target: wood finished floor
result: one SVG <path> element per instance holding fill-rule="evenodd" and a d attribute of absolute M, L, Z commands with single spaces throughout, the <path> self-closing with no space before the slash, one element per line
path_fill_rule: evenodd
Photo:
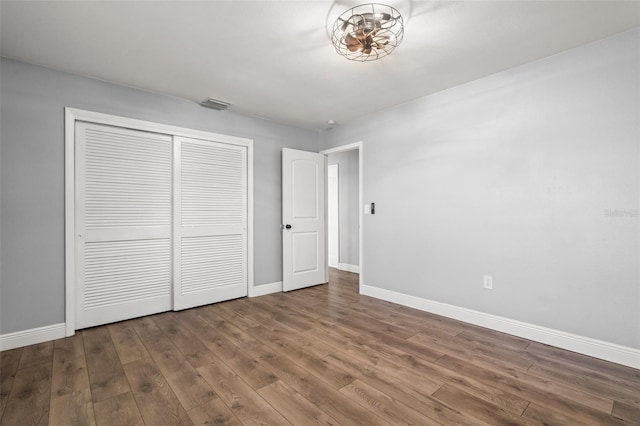
<path fill-rule="evenodd" d="M 476 425 L 480 424 L 569 425 L 640 424 L 640 370 L 617 365 L 357 294 L 357 275 L 332 270 L 329 285 L 249 299 L 245 298 L 179 312 L 170 312 L 84 330 L 71 337 L 1 353 L 1 425 L 166 425 L 180 424 L 239 425 L 401 425 Z"/>

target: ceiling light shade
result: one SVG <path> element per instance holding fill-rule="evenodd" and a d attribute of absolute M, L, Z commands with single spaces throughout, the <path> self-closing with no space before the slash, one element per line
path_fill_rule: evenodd
<path fill-rule="evenodd" d="M 401 42 L 404 34 L 403 19 L 398 10 L 390 6 L 376 3 L 370 3 L 357 6 L 350 9 L 339 16 L 334 25 L 332 33 L 332 42 L 337 52 L 348 59 L 356 61 L 370 61 L 379 59 L 390 54 Z"/>

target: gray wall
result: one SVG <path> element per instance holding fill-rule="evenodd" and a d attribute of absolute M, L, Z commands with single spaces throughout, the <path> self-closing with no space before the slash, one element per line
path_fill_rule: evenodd
<path fill-rule="evenodd" d="M 287 147 L 317 152 L 317 133 L 256 118 L 242 116 L 229 111 L 219 112 L 203 108 L 186 100 L 164 96 L 9 60 L 2 59 L 0 66 L 0 157 L 0 207 L 1 258 L 0 279 L 0 334 L 64 322 L 64 107 L 71 107 L 254 139 L 255 204 L 255 285 L 281 281 L 281 147 Z"/>
<path fill-rule="evenodd" d="M 459 306 L 640 349 L 640 318 L 639 249 L 640 33 L 637 29 L 376 113 L 358 121 L 321 133 L 320 149 L 361 141 L 364 145 L 364 202 L 376 202 L 376 215 L 364 215 L 364 263 L 366 285 Z M 483 290 L 482 275 L 493 275 L 493 291 Z"/>
<path fill-rule="evenodd" d="M 349 151 L 334 153 L 327 156 L 329 165 L 338 164 L 339 182 L 339 202 L 340 248 L 339 263 L 359 266 L 359 171 L 359 154 L 358 150 L 351 150 Z"/>

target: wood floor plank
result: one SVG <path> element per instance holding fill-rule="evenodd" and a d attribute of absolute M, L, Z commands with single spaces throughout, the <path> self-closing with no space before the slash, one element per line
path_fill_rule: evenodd
<path fill-rule="evenodd" d="M 218 313 L 217 305 L 216 305 L 197 308 L 193 310 L 195 314 L 209 324 L 219 333 L 236 346 L 245 350 L 250 350 L 255 346 L 261 346 L 262 342 L 251 335 L 239 327 L 230 322 L 223 316 Z"/>
<path fill-rule="evenodd" d="M 622 403 L 618 401 L 614 401 L 612 413 L 613 417 L 629 422 L 632 424 L 640 425 L 640 408 L 636 406 Z"/>
<path fill-rule="evenodd" d="M 265 302 L 259 301 L 255 303 L 256 307 L 260 309 L 264 312 L 270 313 L 271 318 L 289 327 L 301 332 L 311 329 L 314 325 L 313 319 L 287 310 L 283 311 L 276 309 Z"/>
<path fill-rule="evenodd" d="M 516 424 L 527 425 L 533 425 L 537 423 L 515 415 L 470 394 L 452 385 L 446 384 L 433 394 L 434 398 L 450 406 L 459 407 L 460 411 L 472 417 L 492 425 L 512 425 Z"/>
<path fill-rule="evenodd" d="M 120 359 L 122 365 L 127 364 L 127 363 L 144 359 L 150 356 L 129 322 L 124 321 L 108 325 L 108 330 L 112 338 L 113 343 Z"/>
<path fill-rule="evenodd" d="M 409 395 L 419 399 L 429 396 L 444 384 L 429 377 L 411 372 L 413 381 L 409 384 L 406 379 L 406 375 L 408 371 L 401 366 L 381 359 L 379 363 L 371 364 L 366 360 L 364 362 L 355 352 L 336 352 L 324 358 L 325 362 L 351 372 L 352 375 L 356 378 L 370 384 L 390 396 L 396 397 L 395 389 L 402 390 L 401 396 L 405 397 Z"/>
<path fill-rule="evenodd" d="M 268 322 L 276 322 L 268 312 L 263 312 L 258 309 L 249 310 L 248 306 L 247 309 L 248 310 L 242 309 L 243 313 L 238 315 L 246 321 L 254 322 L 254 326 L 264 324 Z M 294 333 L 298 333 L 299 331 L 290 327 L 286 328 L 292 329 Z M 276 323 L 283 327 L 287 327 L 280 323 Z"/>
<path fill-rule="evenodd" d="M 164 376 L 154 362 L 150 358 L 130 363 L 124 366 L 126 376 L 131 384 L 132 392 L 145 424 L 150 425 L 189 425 L 193 424 L 187 412 L 174 393 Z"/>
<path fill-rule="evenodd" d="M 314 356 L 321 358 L 336 350 L 336 349 L 316 339 L 309 338 L 306 334 L 301 333 L 270 318 L 259 324 L 255 324 L 251 321 L 244 321 L 247 319 L 242 316 L 234 316 L 233 321 L 237 324 L 242 326 L 245 331 L 255 339 L 272 347 L 276 346 L 281 350 L 290 350 L 301 351 Z"/>
<path fill-rule="evenodd" d="M 130 392 L 130 388 L 125 376 L 121 363 L 108 330 L 106 326 L 101 326 L 88 329 L 82 331 L 82 336 L 84 344 L 92 398 L 94 403 L 106 399 L 125 393 Z"/>
<path fill-rule="evenodd" d="M 256 361 L 255 357 L 235 345 L 224 336 L 217 330 L 196 314 L 192 312 L 185 312 L 184 319 L 198 336 L 201 342 L 216 355 L 218 359 L 223 360 L 230 367 L 247 383 L 255 390 L 274 382 L 279 379 L 269 371 L 264 369 L 262 365 Z"/>
<path fill-rule="evenodd" d="M 199 372 L 216 391 L 220 397 L 242 422 L 245 425 L 288 425 L 292 424 L 288 421 L 235 373 L 227 367 L 221 364 L 211 364 L 206 366 L 198 368 Z"/>
<path fill-rule="evenodd" d="M 374 366 L 384 366 L 390 371 L 394 371 L 394 374 L 404 375 L 405 379 L 410 382 L 414 377 L 420 377 L 424 380 L 431 381 L 432 375 L 434 371 L 433 363 L 408 353 L 398 350 L 392 350 L 385 348 L 380 344 L 363 344 L 360 336 L 342 341 L 342 352 L 362 363 L 367 363 Z M 320 338 L 324 338 L 327 334 L 331 335 L 332 330 L 322 329 L 313 330 Z M 436 375 L 432 383 L 438 388 L 441 384 L 441 376 Z"/>
<path fill-rule="evenodd" d="M 235 324 L 245 330 L 254 327 L 262 325 L 261 322 L 238 313 L 233 310 L 227 308 L 223 302 L 218 310 L 218 314 L 226 321 Z"/>
<path fill-rule="evenodd" d="M 141 415 L 132 393 L 128 392 L 95 403 L 94 408 L 97 426 L 111 426 L 116 425 L 139 426 L 145 426 Z"/>
<path fill-rule="evenodd" d="M 496 405 L 512 413 L 520 415 L 530 402 L 511 393 L 487 385 L 470 377 L 458 374 L 454 371 L 444 368 L 435 363 L 426 362 L 419 357 L 414 357 L 407 353 L 398 354 L 387 351 L 375 352 L 355 345 L 346 341 L 343 346 L 343 352 L 351 359 L 362 365 L 368 364 L 375 367 L 383 367 L 392 372 L 411 387 L 412 379 L 419 379 L 421 383 L 431 381 L 434 391 L 446 382 L 452 383 L 478 396 L 488 402 Z M 348 371 L 357 370 L 358 366 L 353 364 Z M 388 356 L 390 352 L 395 356 Z M 388 357 L 379 357 L 386 354 Z"/>
<path fill-rule="evenodd" d="M 82 336 L 78 333 L 73 336 L 63 339 L 56 340 L 54 345 L 50 411 L 50 423 L 56 425 L 95 425 L 94 408 L 93 404 Z"/>
<path fill-rule="evenodd" d="M 528 355 L 534 360 L 534 365 L 542 366 L 569 373 L 613 386 L 618 386 L 622 389 L 626 389 L 629 392 L 636 393 L 640 393 L 640 380 L 635 380 L 633 375 L 629 375 L 625 377 L 619 377 L 615 375 L 611 375 L 603 372 L 598 369 L 591 368 L 584 365 L 554 358 L 535 352 L 526 351 Z"/>
<path fill-rule="evenodd" d="M 402 339 L 406 339 L 416 334 L 416 333 L 413 329 L 400 327 L 394 325 L 390 323 L 376 318 L 376 315 L 365 314 L 349 310 L 345 305 L 345 309 L 336 309 L 336 311 L 340 316 L 340 324 L 360 331 L 372 329 L 380 333 L 390 335 Z"/>
<path fill-rule="evenodd" d="M 585 422 L 582 419 L 578 420 L 573 416 L 570 410 L 560 410 L 541 405 L 533 402 L 525 411 L 522 417 L 542 425 L 557 425 L 561 426 L 568 425 L 583 425 L 606 426 L 619 426 L 625 424 L 621 421 L 612 417 L 604 417 L 597 421 Z"/>
<path fill-rule="evenodd" d="M 379 364 L 370 365 L 349 354 L 334 353 L 325 358 L 329 362 L 336 362 L 350 371 L 357 371 L 359 379 L 416 410 L 438 421 L 445 420 L 447 424 L 464 424 L 466 419 L 458 412 L 432 400 L 431 395 L 441 387 L 446 381 L 456 384 L 482 398 L 486 401 L 494 404 L 515 415 L 521 415 L 529 402 L 513 396 L 506 392 L 490 387 L 460 376 L 450 376 L 442 373 L 436 369 L 427 374 L 421 374 L 381 359 Z M 436 377 L 442 381 L 436 382 Z"/>
<path fill-rule="evenodd" d="M 239 312 L 238 311 L 237 306 L 242 311 L 244 311 L 246 305 L 231 304 L 231 302 L 242 301 L 247 299 L 237 299 L 234 301 L 222 303 L 219 303 L 218 312 L 220 316 L 226 320 L 236 324 L 240 325 L 245 328 L 256 326 L 260 325 L 261 323 L 246 316 Z"/>
<path fill-rule="evenodd" d="M 416 425 L 437 425 L 436 422 L 401 403 L 361 381 L 357 380 L 339 390 L 353 401 L 372 411 L 393 425 L 401 424 Z"/>
<path fill-rule="evenodd" d="M 509 376 L 479 367 L 467 362 L 453 358 L 447 355 L 439 359 L 437 363 L 455 371 L 521 396 L 526 399 L 552 409 L 556 409 L 561 412 L 565 411 L 577 421 L 587 424 L 596 424 L 603 421 L 608 421 L 612 407 L 613 401 L 591 395 L 585 392 L 579 392 L 556 383 L 548 381 L 540 381 L 530 375 L 519 372 Z"/>
<path fill-rule="evenodd" d="M 224 303 L 226 310 L 232 311 L 235 315 L 239 315 L 247 318 L 251 318 L 252 314 L 257 313 L 259 314 L 259 312 L 252 304 L 254 299 L 243 298 L 241 299 L 237 299 L 230 301 Z M 255 319 L 256 323 L 255 325 L 259 324 L 261 319 Z"/>
<path fill-rule="evenodd" d="M 90 390 L 88 388 L 60 396 L 52 397 L 50 406 L 49 425 L 88 426 L 96 424 L 93 404 Z"/>
<path fill-rule="evenodd" d="M 0 420 L 4 412 L 15 377 L 19 364 L 23 349 L 24 348 L 15 348 L 17 349 L 7 350 L 0 353 Z"/>
<path fill-rule="evenodd" d="M 640 408 L 640 390 L 635 385 L 625 380 L 608 380 L 600 375 L 589 374 L 588 372 L 577 370 L 565 365 L 547 361 L 535 362 L 527 371 L 544 378 L 556 380 L 578 389 L 583 389 L 589 392 L 623 402 Z"/>
<path fill-rule="evenodd" d="M 335 389 L 338 389 L 353 381 L 354 377 L 349 373 L 338 367 L 329 364 L 320 356 L 314 353 L 314 346 L 310 343 L 302 344 L 298 341 L 290 341 L 285 334 L 278 333 L 263 327 L 258 327 L 254 329 L 263 342 L 277 354 L 286 357 L 316 376 Z"/>
<path fill-rule="evenodd" d="M 321 358 L 336 350 L 335 348 L 321 341 L 311 338 L 303 333 L 295 333 L 293 330 L 289 329 L 274 321 L 268 321 L 263 324 L 256 326 L 247 327 L 246 331 L 263 342 L 267 341 L 272 344 L 283 348 L 295 347 L 308 350 L 311 353 Z"/>
<path fill-rule="evenodd" d="M 304 334 L 310 338 L 317 339 L 330 346 L 334 347 L 335 350 L 339 350 L 344 347 L 348 346 L 360 336 L 360 334 L 356 334 L 351 330 L 345 329 L 338 325 L 334 326 L 330 324 L 329 325 L 315 328 L 307 331 Z"/>
<path fill-rule="evenodd" d="M 164 376 L 183 407 L 187 410 L 203 404 L 216 397 L 215 393 L 190 364 L 171 341 L 166 336 L 154 321 L 153 317 L 145 317 L 130 321 L 132 326 L 157 366 Z M 139 361 L 135 364 L 148 366 L 148 364 L 139 364 L 143 361 Z M 134 392 L 136 399 L 138 394 Z"/>
<path fill-rule="evenodd" d="M 83 339 L 81 335 L 78 333 L 73 336 L 54 341 L 52 380 L 52 396 L 61 396 L 88 388 L 89 382 Z"/>
<path fill-rule="evenodd" d="M 292 388 L 282 381 L 277 381 L 260 389 L 258 393 L 277 410 L 290 422 L 294 425 L 338 425 L 337 421 L 319 409 L 318 407 L 307 400 L 299 394 Z"/>
<path fill-rule="evenodd" d="M 450 318 L 423 311 L 406 306 L 399 305 L 395 307 L 395 312 L 419 319 L 422 321 L 440 324 L 443 329 L 447 329 L 450 327 L 450 334 L 457 334 L 469 328 L 469 324 Z"/>
<path fill-rule="evenodd" d="M 155 316 L 154 320 L 161 329 L 183 355 L 188 362 L 195 368 L 217 361 L 217 357 L 201 342 L 195 334 L 191 332 L 187 326 L 180 320 L 181 316 L 172 312 Z"/>
<path fill-rule="evenodd" d="M 382 418 L 363 408 L 345 401 L 344 396 L 304 369 L 300 367 L 283 357 L 277 356 L 268 361 L 272 369 L 273 367 L 274 374 L 310 402 L 316 405 L 321 410 L 342 424 L 347 424 L 366 425 L 370 426 L 377 425 L 389 425 Z"/>
<path fill-rule="evenodd" d="M 188 411 L 188 414 L 195 426 L 196 425 L 242 426 L 243 424 L 238 418 L 224 403 L 219 397 L 201 406 L 195 407 Z"/>
<path fill-rule="evenodd" d="M 42 343 L 28 346 L 23 348 L 22 354 L 19 365 L 19 369 L 41 364 L 45 362 L 52 362 L 54 342 L 52 341 Z"/>
<path fill-rule="evenodd" d="M 22 368 L 17 371 L 4 413 L 3 414 L 0 424 L 8 426 L 23 425 L 47 425 L 49 421 L 49 413 L 51 384 L 52 360 L 41 362 L 40 364 Z"/>
<path fill-rule="evenodd" d="M 441 357 L 443 353 L 433 349 L 429 346 L 419 342 L 398 338 L 392 335 L 373 330 L 362 335 L 357 338 L 357 342 L 369 349 L 384 354 L 388 354 L 391 356 L 403 356 L 407 354 L 432 362 Z"/>
<path fill-rule="evenodd" d="M 492 330 L 476 327 L 474 328 L 465 328 L 465 330 L 455 336 L 459 338 L 463 338 L 470 341 L 483 342 L 490 342 L 495 345 L 498 345 L 502 347 L 507 347 L 514 350 L 523 350 L 529 346 L 530 342 L 529 340 Z"/>
<path fill-rule="evenodd" d="M 364 298 L 354 293 L 355 299 L 348 299 L 344 297 L 337 298 L 331 301 L 326 307 L 330 319 L 338 321 L 345 319 L 350 319 L 357 315 L 359 320 L 366 320 L 371 319 L 376 325 L 374 328 L 379 331 L 387 332 L 401 338 L 406 338 L 421 331 L 428 330 L 430 327 L 424 327 L 424 321 L 419 321 L 420 325 L 415 321 L 411 321 L 410 317 L 397 313 L 397 304 L 392 307 L 380 306 L 377 299 Z M 306 307 L 309 314 L 323 313 L 317 309 L 307 309 L 317 306 L 317 301 L 309 303 Z M 455 329 L 455 334 L 459 333 L 463 328 Z M 302 305 L 297 308 L 302 309 L 304 305 Z M 365 329 L 373 328 L 370 326 Z"/>
<path fill-rule="evenodd" d="M 526 370 L 533 364 L 532 360 L 525 356 L 514 352 L 497 347 L 488 342 L 466 341 L 457 337 L 453 337 L 445 334 L 434 332 L 428 335 L 420 333 L 408 339 L 434 348 L 434 350 L 459 357 L 463 357 L 473 362 L 483 361 L 497 368 L 509 369 L 514 367 L 522 370 Z"/>
<path fill-rule="evenodd" d="M 564 361 L 577 366 L 581 366 L 594 371 L 613 377 L 632 380 L 637 383 L 640 383 L 640 369 L 630 367 L 610 362 L 547 345 L 537 342 L 532 341 L 526 350 L 526 352 L 540 354 L 550 358 Z"/>
<path fill-rule="evenodd" d="M 441 322 L 433 320 L 432 318 L 424 315 L 412 315 L 405 312 L 402 312 L 398 309 L 387 309 L 385 310 L 376 310 L 389 323 L 399 327 L 414 331 L 416 333 L 429 333 L 433 330 L 448 334 L 454 336 L 465 330 L 463 325 L 444 324 Z"/>
<path fill-rule="evenodd" d="M 268 333 L 269 336 L 279 342 L 283 341 L 282 345 L 291 345 L 302 346 L 310 343 L 311 341 L 303 334 L 294 329 L 279 322 L 272 318 L 268 318 L 259 324 L 246 329 L 252 336 L 263 343 L 266 338 L 262 333 Z"/>

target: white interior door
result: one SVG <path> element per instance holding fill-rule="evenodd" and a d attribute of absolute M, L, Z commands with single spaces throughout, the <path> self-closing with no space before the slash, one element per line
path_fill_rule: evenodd
<path fill-rule="evenodd" d="M 339 164 L 330 164 L 327 169 L 327 198 L 328 202 L 327 211 L 327 219 L 328 263 L 329 267 L 339 268 L 340 241 L 339 210 L 340 212 L 339 201 Z"/>
<path fill-rule="evenodd" d="M 247 147 L 209 141 L 175 137 L 174 142 L 175 169 L 174 174 L 174 264 L 174 310 L 178 310 L 245 296 L 248 292 L 247 253 Z"/>
<path fill-rule="evenodd" d="M 320 154 L 284 148 L 282 154 L 282 176 L 283 188 L 282 192 L 283 236 L 283 291 L 289 291 L 326 282 L 326 246 L 325 223 L 325 177 L 326 157 Z"/>
<path fill-rule="evenodd" d="M 76 230 L 75 241 L 77 253 L 76 262 L 77 291 L 76 304 L 76 329 L 83 328 L 150 314 L 171 309 L 171 177 L 172 169 L 171 136 L 81 122 L 76 122 Z"/>

